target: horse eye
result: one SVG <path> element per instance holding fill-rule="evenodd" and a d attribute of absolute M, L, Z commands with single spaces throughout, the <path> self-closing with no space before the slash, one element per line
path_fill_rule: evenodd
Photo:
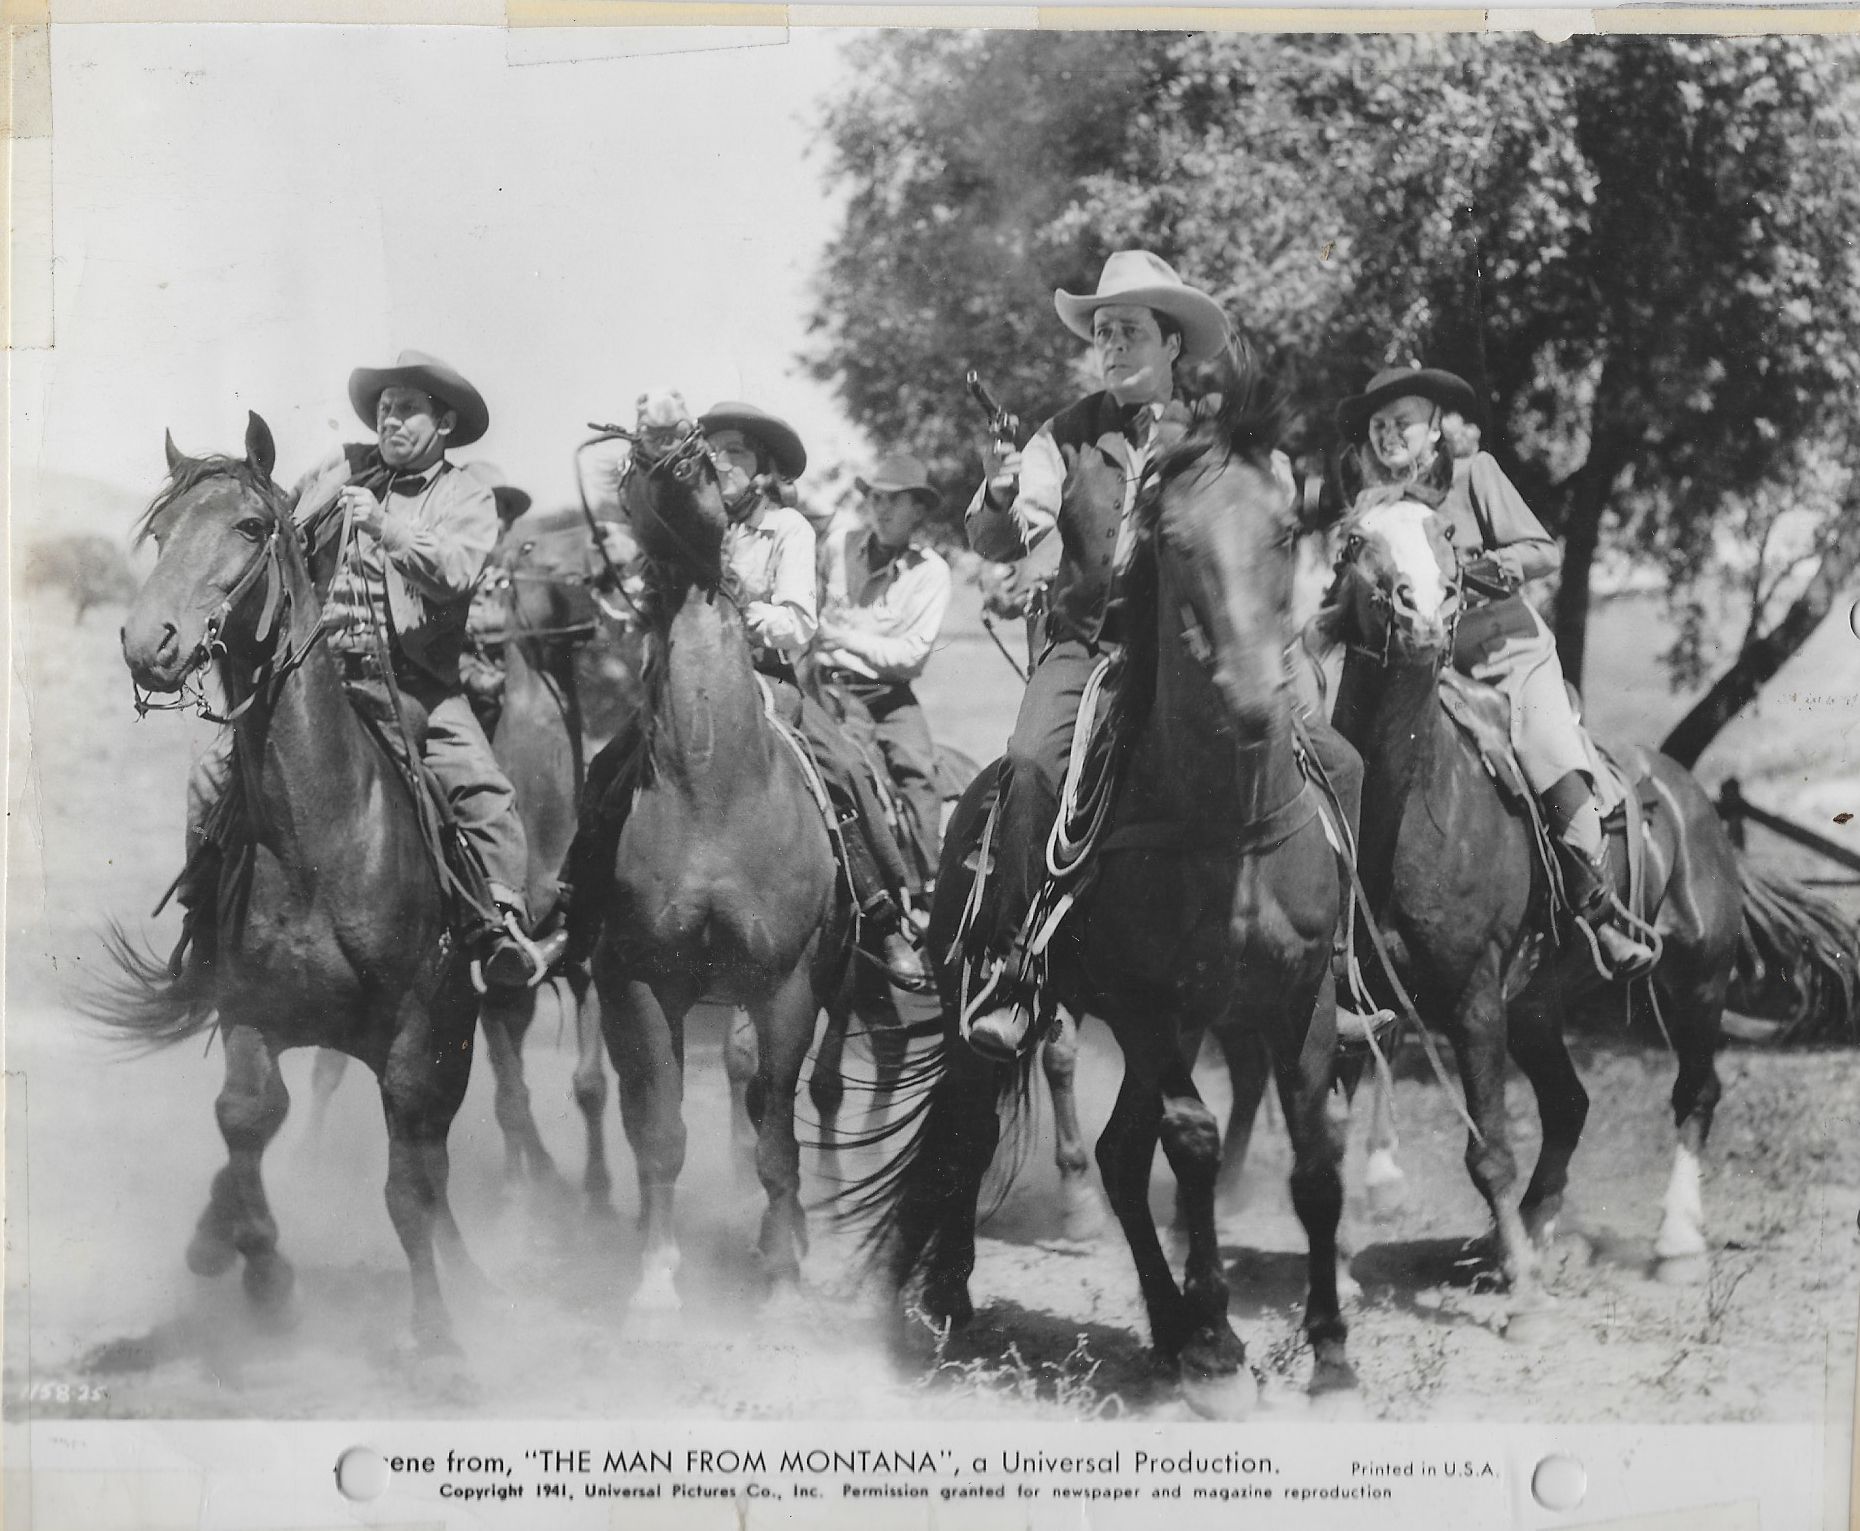
<path fill-rule="evenodd" d="M 1443 524 L 1442 531 L 1446 541 L 1450 543 L 1454 542 L 1456 533 L 1456 527 L 1451 522 Z"/>
<path fill-rule="evenodd" d="M 261 518 L 247 517 L 237 522 L 234 529 L 238 535 L 255 542 L 262 540 L 267 530 L 266 524 Z"/>

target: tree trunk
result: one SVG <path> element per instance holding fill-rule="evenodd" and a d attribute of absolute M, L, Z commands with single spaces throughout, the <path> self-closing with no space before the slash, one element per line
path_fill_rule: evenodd
<path fill-rule="evenodd" d="M 1860 536 L 1848 535 L 1827 551 L 1805 589 L 1774 627 L 1745 645 L 1734 664 L 1721 674 L 1662 742 L 1660 750 L 1690 769 L 1715 738 L 1817 630 L 1860 561 Z M 1855 507 L 1844 507 L 1841 514 L 1851 517 Z"/>
<path fill-rule="evenodd" d="M 1591 606 L 1591 568 L 1599 543 L 1600 524 L 1606 505 L 1606 496 L 1584 480 L 1570 500 L 1564 522 L 1564 554 L 1555 608 L 1555 639 L 1565 679 L 1580 691 L 1586 654 L 1586 628 Z"/>

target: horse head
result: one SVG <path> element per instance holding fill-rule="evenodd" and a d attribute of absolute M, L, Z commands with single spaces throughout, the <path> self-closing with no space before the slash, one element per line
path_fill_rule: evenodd
<path fill-rule="evenodd" d="M 301 573 L 284 496 L 271 478 L 276 455 L 271 432 L 261 416 L 249 414 L 243 459 L 227 456 L 185 457 L 167 437 L 169 482 L 138 523 L 137 542 L 153 539 L 158 547 L 157 564 L 132 601 L 121 635 L 124 657 L 138 687 L 170 694 L 219 654 L 257 657 L 257 650 L 272 635 L 286 590 L 280 561 L 288 547 Z"/>
<path fill-rule="evenodd" d="M 697 421 L 678 392 L 657 387 L 640 395 L 631 458 L 622 495 L 625 513 L 643 554 L 656 566 L 705 589 L 716 589 L 722 580 L 722 545 L 730 520 L 720 487 L 717 468 Z"/>
<path fill-rule="evenodd" d="M 1167 666 L 1170 652 L 1190 658 L 1219 692 L 1226 729 L 1253 738 L 1271 726 L 1284 707 L 1285 645 L 1300 529 L 1290 485 L 1272 451 L 1278 428 L 1278 408 L 1242 339 L 1229 340 L 1223 392 L 1207 402 L 1189 436 L 1162 456 L 1136 510 L 1140 538 L 1151 550 L 1153 593 L 1160 625 L 1133 622 L 1133 628 L 1155 627 L 1166 643 L 1157 661 Z M 1139 592 L 1146 581 L 1139 556 L 1128 588 Z"/>
<path fill-rule="evenodd" d="M 1353 511 L 1342 526 L 1343 539 L 1336 579 L 1319 620 L 1326 636 L 1383 658 L 1440 659 L 1450 650 L 1462 602 L 1450 526 L 1427 504 L 1397 496 L 1371 497 L 1371 502 Z"/>

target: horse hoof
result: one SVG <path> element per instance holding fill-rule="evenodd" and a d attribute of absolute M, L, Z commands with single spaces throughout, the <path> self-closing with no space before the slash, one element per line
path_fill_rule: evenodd
<path fill-rule="evenodd" d="M 1681 1286 L 1697 1286 L 1706 1282 L 1710 1273 L 1710 1257 L 1704 1251 L 1661 1258 L 1656 1261 L 1654 1273 L 1657 1281 L 1664 1285 Z"/>
<path fill-rule="evenodd" d="M 463 1353 L 449 1336 L 444 1340 L 422 1344 L 413 1368 L 413 1382 L 424 1399 L 460 1405 L 474 1404 L 480 1401 L 482 1389 Z"/>
<path fill-rule="evenodd" d="M 635 1294 L 631 1306 L 633 1313 L 676 1314 L 682 1310 L 682 1301 L 676 1289 L 671 1267 L 665 1267 L 647 1273 Z"/>
<path fill-rule="evenodd" d="M 1395 1220 L 1406 1206 L 1408 1198 L 1406 1180 L 1398 1174 L 1395 1178 L 1368 1185 L 1365 1192 L 1367 1207 L 1370 1215 L 1377 1223 L 1386 1223 Z"/>
<path fill-rule="evenodd" d="M 1515 1344 L 1526 1346 L 1541 1346 L 1563 1337 L 1564 1329 L 1554 1302 L 1547 1297 L 1515 1309 L 1508 1315 L 1504 1332 L 1505 1338 Z"/>
<path fill-rule="evenodd" d="M 265 1318 L 269 1326 L 288 1328 L 294 1324 L 296 1315 L 292 1298 L 295 1282 L 294 1269 L 288 1261 L 276 1255 L 248 1259 L 243 1276 L 243 1286 L 248 1299 L 254 1309 Z"/>
<path fill-rule="evenodd" d="M 1357 1422 L 1369 1417 L 1356 1373 L 1348 1361 L 1326 1363 L 1320 1362 L 1315 1366 L 1309 1389 L 1309 1417 L 1331 1423 Z"/>
<path fill-rule="evenodd" d="M 187 1247 L 186 1262 L 190 1272 L 203 1277 L 217 1277 L 229 1271 L 237 1258 L 237 1251 L 231 1242 L 218 1232 L 200 1228 L 195 1234 Z"/>
<path fill-rule="evenodd" d="M 1258 1405 L 1258 1385 L 1250 1368 L 1242 1363 L 1231 1372 L 1210 1374 L 1186 1365 L 1180 1367 L 1180 1383 L 1185 1402 L 1199 1417 L 1221 1421 L 1237 1421 L 1247 1418 Z"/>
<path fill-rule="evenodd" d="M 1062 1220 L 1062 1237 L 1068 1242 L 1084 1244 L 1096 1242 L 1103 1233 L 1106 1216 L 1103 1205 L 1089 1188 L 1081 1188 L 1075 1192 L 1068 1192 Z"/>

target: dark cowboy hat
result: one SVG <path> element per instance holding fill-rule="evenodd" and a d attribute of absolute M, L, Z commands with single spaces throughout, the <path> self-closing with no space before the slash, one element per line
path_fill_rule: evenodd
<path fill-rule="evenodd" d="M 1479 412 L 1477 396 L 1471 386 L 1457 375 L 1441 369 L 1416 366 L 1385 368 L 1375 375 L 1364 393 L 1345 400 L 1338 408 L 1336 418 L 1340 434 L 1348 441 L 1357 442 L 1364 438 L 1368 421 L 1382 406 L 1399 397 L 1416 396 L 1430 400 L 1443 410 L 1457 413 L 1476 424 Z"/>
<path fill-rule="evenodd" d="M 874 467 L 870 478 L 855 477 L 855 486 L 862 492 L 905 492 L 915 495 L 932 513 L 941 504 L 941 495 L 930 483 L 924 466 L 916 457 L 906 454 L 897 454 L 881 458 Z"/>
<path fill-rule="evenodd" d="M 1147 250 L 1116 251 L 1106 259 L 1095 294 L 1085 295 L 1055 290 L 1055 308 L 1066 327 L 1082 338 L 1092 340 L 1092 315 L 1101 307 L 1116 305 L 1144 307 L 1166 314 L 1180 326 L 1183 335 L 1181 360 L 1192 363 L 1216 356 L 1227 342 L 1229 329 L 1226 313 L 1212 296 L 1184 282 L 1169 264 Z"/>
<path fill-rule="evenodd" d="M 526 512 L 532 504 L 532 496 L 527 492 L 508 483 L 501 469 L 495 465 L 483 462 L 475 462 L 464 465 L 463 470 L 483 483 L 493 491 L 498 515 L 505 520 L 513 520 Z"/>
<path fill-rule="evenodd" d="M 358 368 L 349 379 L 349 398 L 358 415 L 372 430 L 376 424 L 376 408 L 381 393 L 390 386 L 400 385 L 420 389 L 443 406 L 456 412 L 457 422 L 445 441 L 449 450 L 476 442 L 485 434 L 489 424 L 488 407 L 479 392 L 462 375 L 443 361 L 418 351 L 404 350 L 390 368 Z"/>
<path fill-rule="evenodd" d="M 706 433 L 733 428 L 755 441 L 767 452 L 777 473 L 783 478 L 791 481 L 799 478 L 805 470 L 807 461 L 805 448 L 798 434 L 785 422 L 749 404 L 731 401 L 719 403 L 699 418 L 698 425 Z"/>

